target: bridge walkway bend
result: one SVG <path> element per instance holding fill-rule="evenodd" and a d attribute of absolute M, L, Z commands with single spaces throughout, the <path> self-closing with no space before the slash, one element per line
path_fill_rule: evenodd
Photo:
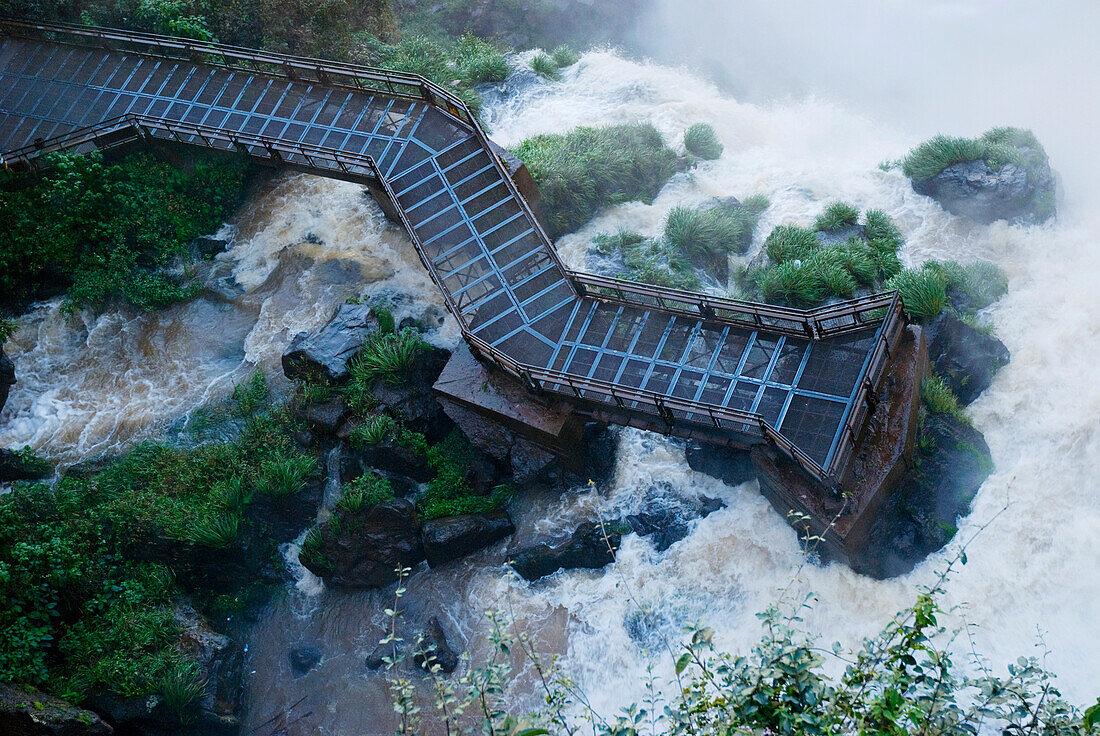
<path fill-rule="evenodd" d="M 37 169 L 46 153 L 59 150 L 88 151 L 144 141 L 169 141 L 247 155 L 268 163 L 367 184 L 390 200 L 473 351 L 539 391 L 558 394 L 639 427 L 660 423 L 670 434 L 721 436 L 735 444 L 774 443 L 820 481 L 835 482 L 851 454 L 887 360 L 905 322 L 899 298 L 892 294 L 863 298 L 811 311 L 786 309 L 583 274 L 567 270 L 475 118 L 458 98 L 418 76 L 197 41 L 106 29 L 0 20 L 0 149 L 4 165 Z"/>

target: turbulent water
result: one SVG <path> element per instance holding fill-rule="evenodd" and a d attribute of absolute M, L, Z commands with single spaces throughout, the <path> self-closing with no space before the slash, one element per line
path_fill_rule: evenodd
<path fill-rule="evenodd" d="M 756 239 L 782 221 L 808 224 L 833 198 L 887 211 L 906 234 L 903 260 L 984 258 L 1000 264 L 1009 275 L 1009 294 L 984 314 L 1013 354 L 1011 362 L 969 412 L 985 435 L 997 466 L 960 524 L 960 542 L 995 517 L 968 547 L 969 563 L 953 574 L 945 596 L 959 623 L 974 623 L 976 645 L 997 669 L 1021 655 L 1043 654 L 1067 696 L 1085 706 L 1100 693 L 1100 641 L 1094 632 L 1100 606 L 1100 514 L 1094 473 L 1100 466 L 1100 382 L 1096 362 L 1100 338 L 1098 186 L 1074 158 L 1071 138 L 1049 137 L 1053 165 L 1066 175 L 1059 222 L 1039 228 L 970 225 L 914 193 L 898 171 L 878 168 L 935 129 L 915 133 L 877 111 L 864 115 L 820 99 L 797 97 L 781 102 L 744 103 L 684 71 L 603 51 L 587 53 L 558 83 L 529 85 L 488 109 L 494 139 L 508 147 L 535 133 L 566 131 L 574 126 L 650 120 L 675 147 L 689 124 L 708 121 L 726 145 L 723 158 L 674 177 L 652 205 L 630 204 L 612 209 L 558 244 L 567 262 L 583 267 L 591 235 L 624 227 L 655 234 L 670 207 L 717 197 L 765 194 L 771 200 Z M 486 650 L 484 610 L 503 609 L 547 651 L 561 654 L 564 667 L 603 714 L 643 697 L 647 667 L 670 676 L 671 662 L 662 645 L 694 621 L 715 627 L 719 646 L 744 650 L 760 636 L 756 613 L 775 601 L 797 572 L 796 590 L 819 596 L 805 623 L 827 642 L 857 643 L 914 599 L 916 586 L 932 582 L 959 541 L 902 578 L 877 583 L 838 565 L 803 567 L 796 535 L 750 483 L 735 488 L 689 471 L 679 444 L 629 429 L 620 434 L 618 467 L 608 487 L 525 497 L 516 512 L 520 538 L 549 533 L 595 510 L 611 518 L 636 508 L 649 493 L 719 496 L 728 507 L 699 522 L 691 535 L 660 555 L 639 537 L 626 537 L 616 565 L 599 572 L 571 571 L 530 586 L 504 570 L 502 547 L 413 577 L 405 602 L 410 623 L 436 613 L 476 658 Z M 13 350 L 20 380 L 0 425 L 0 445 L 33 445 L 72 462 L 156 433 L 205 401 L 225 395 L 256 363 L 270 369 L 294 332 L 321 324 L 336 304 L 364 292 L 394 300 L 399 314 L 440 317 L 439 301 L 408 243 L 352 185 L 286 175 L 257 196 L 240 217 L 233 246 L 210 267 L 212 284 L 232 275 L 244 294 L 230 301 L 211 296 L 157 315 L 65 318 L 53 303 L 22 319 Z M 300 570 L 300 583 L 262 615 L 251 643 L 249 730 L 338 734 L 385 732 L 389 711 L 385 681 L 362 664 L 381 634 L 392 592 L 348 594 L 328 590 Z M 325 655 L 319 668 L 294 679 L 285 653 L 299 642 L 317 643 Z M 937 124 L 950 132 L 973 133 L 1006 121 L 992 112 L 955 131 L 948 117 Z M 535 705 L 530 671 L 518 685 L 523 702 Z M 454 326 L 448 322 L 435 340 L 454 343 Z"/>

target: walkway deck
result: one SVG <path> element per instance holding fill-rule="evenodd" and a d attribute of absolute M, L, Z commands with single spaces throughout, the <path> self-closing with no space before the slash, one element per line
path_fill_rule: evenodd
<path fill-rule="evenodd" d="M 806 313 L 573 273 L 566 268 L 462 101 L 419 77 L 188 40 L 101 29 L 0 21 L 0 148 L 5 166 L 38 167 L 42 154 L 61 149 L 84 151 L 154 138 L 243 153 L 274 164 L 375 185 L 395 204 L 425 264 L 474 351 L 539 390 L 563 394 L 576 402 L 620 413 L 623 424 L 658 418 L 671 433 L 718 432 L 743 445 L 771 439 L 819 479 L 837 478 L 859 433 L 873 389 L 903 322 L 900 301 L 893 295 L 866 298 Z"/>

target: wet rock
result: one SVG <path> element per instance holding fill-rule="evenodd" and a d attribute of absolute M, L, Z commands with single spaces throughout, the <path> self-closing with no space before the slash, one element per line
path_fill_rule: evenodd
<path fill-rule="evenodd" d="M 311 333 L 298 333 L 282 357 L 283 372 L 289 379 L 317 382 L 342 382 L 348 379 L 348 363 L 370 335 L 378 330 L 378 321 L 373 315 L 369 306 L 361 305 L 345 305 L 340 307 L 331 320 L 318 330 Z"/>
<path fill-rule="evenodd" d="M 587 478 L 598 484 L 602 484 L 608 481 L 614 472 L 617 456 L 617 435 L 608 425 L 601 422 L 588 422 L 584 427 L 582 438 L 586 473 Z"/>
<path fill-rule="evenodd" d="M 288 654 L 288 659 L 291 669 L 295 676 L 301 676 L 307 673 L 319 664 L 322 659 L 322 652 L 318 647 L 311 645 L 304 645 L 292 649 Z"/>
<path fill-rule="evenodd" d="M 216 279 L 206 284 L 202 292 L 204 297 L 213 302 L 224 303 L 233 303 L 245 293 L 245 289 L 231 276 Z"/>
<path fill-rule="evenodd" d="M 930 336 L 929 354 L 936 373 L 942 376 L 963 405 L 969 405 L 991 384 L 996 374 L 1010 359 L 1010 354 L 1006 346 L 997 338 L 972 327 L 948 312 L 944 312 L 927 328 Z"/>
<path fill-rule="evenodd" d="M 613 523 L 601 525 L 594 522 L 583 523 L 567 538 L 558 542 L 536 544 L 519 549 L 510 555 L 510 561 L 516 572 L 529 581 L 537 580 L 561 569 L 598 569 L 614 561 L 614 551 L 620 546 L 622 529 L 619 525 Z"/>
<path fill-rule="evenodd" d="M 904 574 L 933 552 L 940 549 L 954 537 L 959 517 L 968 514 L 973 498 L 993 469 L 991 454 L 982 434 L 967 423 L 947 414 L 935 414 L 927 417 L 921 431 L 918 461 L 880 515 L 871 534 L 871 547 L 876 553 L 868 556 L 858 571 L 880 578 Z"/>
<path fill-rule="evenodd" d="M 106 723 L 94 712 L 80 708 L 66 701 L 31 688 L 0 684 L 0 732 L 6 736 L 108 736 L 114 733 L 114 729 Z"/>
<path fill-rule="evenodd" d="M 426 482 L 433 477 L 434 473 L 424 455 L 401 443 L 391 436 L 377 443 L 363 445 L 350 451 L 341 459 L 341 478 L 345 483 L 373 469 L 407 477 L 417 482 Z"/>
<path fill-rule="evenodd" d="M 10 391 L 10 387 L 16 383 L 14 365 L 10 358 L 6 355 L 1 344 L 0 347 L 0 410 L 2 410 L 7 400 Z"/>
<path fill-rule="evenodd" d="M 432 442 L 440 441 L 454 425 L 444 412 L 431 388 L 451 356 L 448 351 L 430 346 L 418 355 L 412 370 L 406 375 L 403 384 L 395 386 L 378 380 L 370 392 L 379 403 L 379 409 L 390 415 L 401 418 L 405 425 L 415 431 L 422 432 Z"/>
<path fill-rule="evenodd" d="M 383 644 L 379 643 L 365 659 L 365 666 L 370 670 L 378 670 L 382 668 L 386 665 L 385 658 L 395 659 L 395 650 L 397 656 L 403 651 L 403 644 L 399 642 Z"/>
<path fill-rule="evenodd" d="M 198 710 L 198 723 L 203 731 L 211 733 L 234 732 L 238 729 L 243 697 L 243 676 L 244 650 L 238 643 L 214 630 L 207 621 L 188 604 L 177 607 L 174 615 L 183 632 L 179 645 L 180 651 L 198 663 L 205 683 L 204 690 L 196 706 Z"/>
<path fill-rule="evenodd" d="M 32 453 L 30 455 L 8 449 L 0 449 L 0 482 L 8 482 L 20 480 L 35 480 L 47 477 L 51 469 L 49 464 Z"/>
<path fill-rule="evenodd" d="M 854 238 L 861 240 L 865 240 L 865 226 L 858 224 L 853 224 L 826 231 L 816 231 L 816 235 L 819 242 L 823 245 L 845 244 L 849 239 Z"/>
<path fill-rule="evenodd" d="M 981 223 L 991 223 L 998 220 L 1008 220 L 1028 223 L 1043 222 L 1055 213 L 1055 181 L 1045 154 L 1024 148 L 1029 165 L 1018 166 L 1009 162 L 996 171 L 982 160 L 957 163 L 947 167 L 937 175 L 926 181 L 912 180 L 912 187 L 917 193 L 935 198 L 947 211 Z"/>
<path fill-rule="evenodd" d="M 231 241 L 210 236 L 202 236 L 191 241 L 191 247 L 200 258 L 209 259 L 226 250 Z"/>
<path fill-rule="evenodd" d="M 499 468 L 508 470 L 512 481 L 522 486 L 538 480 L 555 462 L 554 456 L 530 442 L 508 427 L 462 406 L 449 402 L 445 406 L 446 412 L 474 447 Z"/>
<path fill-rule="evenodd" d="M 457 668 L 459 661 L 459 653 L 454 650 L 449 643 L 444 630 L 437 617 L 432 617 L 415 645 L 417 651 L 414 655 L 415 664 L 430 672 L 436 665 L 442 673 L 452 673 Z"/>
<path fill-rule="evenodd" d="M 436 567 L 450 561 L 464 557 L 476 551 L 489 546 L 514 533 L 515 528 L 508 514 L 501 509 L 482 514 L 471 514 L 433 519 L 424 523 L 421 528 L 421 537 L 426 557 L 430 566 Z"/>
<path fill-rule="evenodd" d="M 648 498 L 638 513 L 626 517 L 624 521 L 635 534 L 644 537 L 648 537 L 658 552 L 666 551 L 673 544 L 687 537 L 694 525 L 694 521 L 726 507 L 725 503 L 718 499 L 708 497 L 690 498 L 675 497 L 662 494 Z"/>
<path fill-rule="evenodd" d="M 337 397 L 323 403 L 310 405 L 305 411 L 304 417 L 312 435 L 318 439 L 325 439 L 335 437 L 350 412 L 347 406 L 341 398 Z"/>
<path fill-rule="evenodd" d="M 694 440 L 687 443 L 685 455 L 690 469 L 718 479 L 729 485 L 737 485 L 756 478 L 756 472 L 751 460 L 749 451 L 703 443 Z"/>
<path fill-rule="evenodd" d="M 413 503 L 403 498 L 386 503 L 368 506 L 356 511 L 342 512 L 319 527 L 320 543 L 315 551 L 301 553 L 300 560 L 304 566 L 334 586 L 350 588 L 374 588 L 383 587 L 397 580 L 396 567 L 413 567 L 425 559 Z"/>

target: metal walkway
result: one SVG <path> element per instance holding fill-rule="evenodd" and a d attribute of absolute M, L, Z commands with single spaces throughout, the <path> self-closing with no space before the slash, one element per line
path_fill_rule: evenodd
<path fill-rule="evenodd" d="M 459 99 L 421 77 L 177 38 L 93 28 L 0 21 L 0 148 L 4 166 L 38 168 L 43 154 L 58 150 L 90 151 L 143 141 L 162 140 L 245 154 L 275 165 L 366 183 L 390 200 L 474 352 L 521 379 L 534 390 L 560 394 L 625 424 L 658 428 L 684 436 L 726 437 L 731 444 L 775 443 L 818 479 L 835 483 L 858 437 L 891 346 L 905 322 L 897 295 L 869 297 L 807 312 L 729 300 L 568 271 L 472 115 Z"/>

